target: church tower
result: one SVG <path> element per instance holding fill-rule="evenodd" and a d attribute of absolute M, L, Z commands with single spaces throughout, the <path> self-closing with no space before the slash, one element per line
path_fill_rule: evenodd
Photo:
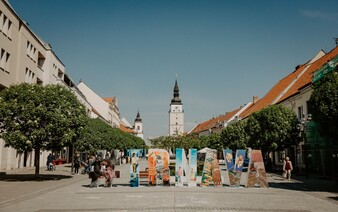
<path fill-rule="evenodd" d="M 179 89 L 177 81 L 177 79 L 176 78 L 174 89 L 173 98 L 171 101 L 169 113 L 169 136 L 178 135 L 182 135 L 184 132 L 184 114 L 183 105 L 180 98 L 179 97 Z"/>
<path fill-rule="evenodd" d="M 140 114 L 138 110 L 138 112 L 134 122 L 134 129 L 136 132 L 137 133 L 136 136 L 141 138 L 144 139 L 143 126 L 142 119 L 140 118 Z"/>

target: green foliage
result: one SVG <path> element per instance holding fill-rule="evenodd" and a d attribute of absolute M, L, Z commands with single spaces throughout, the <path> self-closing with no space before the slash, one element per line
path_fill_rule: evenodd
<path fill-rule="evenodd" d="M 68 89 L 59 85 L 50 85 L 44 86 L 33 84 L 20 84 L 11 86 L 0 93 L 0 135 L 5 141 L 5 146 L 10 146 L 16 149 L 20 152 L 26 151 L 30 151 L 34 149 L 57 150 L 65 146 L 70 144 L 78 137 L 86 122 L 87 118 L 84 106 L 80 103 L 72 92 Z"/>
<path fill-rule="evenodd" d="M 198 135 L 194 134 L 186 134 L 188 135 L 172 136 L 162 136 L 157 138 L 151 139 L 149 139 L 153 147 L 154 148 L 171 149 L 173 150 L 177 148 L 191 149 L 192 148 L 201 149 L 205 147 L 216 148 L 216 147 L 221 149 L 221 145 L 219 143 L 219 135 L 217 134 L 210 136 L 206 136 L 198 137 Z"/>
<path fill-rule="evenodd" d="M 257 148 L 262 149 L 263 152 L 266 152 L 280 148 L 288 147 L 297 143 L 297 119 L 295 114 L 292 110 L 285 107 L 281 105 L 271 105 L 251 115 L 247 121 L 245 128 L 246 133 L 249 137 L 248 145 L 252 148 Z"/>
<path fill-rule="evenodd" d="M 322 136 L 330 139 L 338 144 L 338 100 L 338 77 L 337 66 L 336 70 L 328 74 L 314 84 L 314 90 L 312 94 L 310 99 L 310 103 L 312 107 L 312 111 L 311 111 L 314 121 L 319 122 L 320 132 Z"/>
<path fill-rule="evenodd" d="M 145 144 L 144 140 L 140 138 L 121 131 L 121 130 L 117 128 L 113 128 L 109 125 L 103 121 L 98 118 L 94 119 L 90 119 L 84 129 L 82 136 L 77 140 L 76 146 L 78 151 L 87 152 L 95 152 L 103 149 L 107 150 L 116 149 L 130 149 L 145 148 Z"/>
<path fill-rule="evenodd" d="M 231 123 L 225 128 L 221 131 L 220 139 L 222 143 L 224 148 L 235 149 L 244 149 L 247 147 L 248 143 L 248 137 L 244 129 L 245 129 L 246 121 L 242 120 L 238 121 L 236 121 Z"/>
<path fill-rule="evenodd" d="M 218 133 L 212 133 L 211 135 L 207 136 L 201 136 L 200 139 L 200 143 L 205 144 L 200 146 L 204 146 L 200 148 L 202 148 L 207 147 L 212 149 L 221 150 L 223 149 L 223 146 L 220 140 L 220 134 Z M 204 145 L 208 144 L 207 145 L 207 146 Z"/>

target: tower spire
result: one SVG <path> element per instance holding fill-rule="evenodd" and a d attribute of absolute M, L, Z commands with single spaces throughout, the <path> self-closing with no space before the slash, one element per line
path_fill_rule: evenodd
<path fill-rule="evenodd" d="M 171 104 L 182 105 L 181 99 L 179 97 L 179 89 L 177 81 L 177 74 L 176 76 L 175 85 L 173 91 L 173 99 L 171 100 Z"/>
<path fill-rule="evenodd" d="M 137 115 L 135 121 L 136 122 L 142 122 L 142 119 L 140 118 L 140 114 L 138 109 Z"/>

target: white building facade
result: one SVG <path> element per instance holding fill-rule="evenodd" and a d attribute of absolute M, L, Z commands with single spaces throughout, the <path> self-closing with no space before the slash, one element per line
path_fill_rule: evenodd
<path fill-rule="evenodd" d="M 112 127 L 119 128 L 120 124 L 120 114 L 118 110 L 117 101 L 116 97 L 115 96 L 114 101 L 112 100 L 108 100 L 111 98 L 103 98 L 98 95 L 90 88 L 83 82 L 82 81 L 76 86 L 79 90 L 85 97 L 90 104 L 104 120 L 112 126 Z M 92 112 L 91 117 L 96 119 L 97 115 L 97 114 Z"/>
<path fill-rule="evenodd" d="M 182 135 L 184 132 L 184 114 L 183 105 L 181 100 L 179 97 L 179 89 L 177 81 L 177 79 L 176 78 L 174 89 L 173 98 L 171 101 L 169 112 L 169 136 Z"/>
<path fill-rule="evenodd" d="M 136 132 L 136 136 L 141 138 L 144 139 L 143 124 L 142 119 L 141 119 L 139 111 L 138 112 L 134 122 L 134 129 Z"/>

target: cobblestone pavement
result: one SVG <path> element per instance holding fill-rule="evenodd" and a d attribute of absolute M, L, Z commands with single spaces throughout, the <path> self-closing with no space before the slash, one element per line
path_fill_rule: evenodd
<path fill-rule="evenodd" d="M 102 187 L 96 188 L 89 188 L 89 180 L 87 175 L 71 175 L 69 166 L 58 166 L 56 171 L 50 173 L 42 169 L 41 174 L 55 175 L 57 180 L 33 181 L 22 181 L 0 180 L 0 211 L 286 211 L 323 211 L 327 212 L 332 211 L 337 211 L 338 207 L 338 197 L 337 188 L 333 181 L 326 180 L 326 181 L 315 178 L 307 179 L 307 184 L 299 180 L 286 181 L 278 175 L 272 174 L 268 174 L 270 188 L 266 189 L 254 188 L 245 188 L 241 187 L 237 188 L 225 187 L 218 188 L 212 187 L 148 187 L 144 181 L 140 187 L 136 188 L 129 187 L 129 181 L 128 176 L 129 168 L 129 164 L 124 164 L 116 168 L 121 171 L 121 178 L 114 180 L 114 188 L 108 188 Z M 146 167 L 146 161 L 141 161 L 141 171 Z M 33 170 L 26 170 L 25 174 L 33 172 Z"/>

